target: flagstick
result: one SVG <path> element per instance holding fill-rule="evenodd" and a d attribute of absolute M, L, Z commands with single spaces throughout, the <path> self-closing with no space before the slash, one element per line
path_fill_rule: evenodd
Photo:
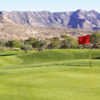
<path fill-rule="evenodd" d="M 94 76 L 92 63 L 91 58 L 92 60 L 92 54 L 91 53 L 92 49 L 90 49 L 89 58 L 89 65 L 91 78 L 91 88 L 95 87 L 94 86 L 94 80 L 93 76 Z"/>
<path fill-rule="evenodd" d="M 85 35 L 87 36 L 82 36 L 78 38 L 78 42 L 79 44 L 83 44 L 83 48 L 84 46 L 84 44 L 89 44 L 90 42 L 90 35 Z M 92 64 L 91 59 L 92 59 L 91 55 L 92 57 L 91 53 L 92 49 L 90 49 L 89 56 L 89 64 L 88 62 L 91 74 L 92 78 L 91 76 L 92 82 L 93 83 L 93 73 Z M 90 86 L 93 88 L 93 84 Z"/>
<path fill-rule="evenodd" d="M 90 48 L 89 59 L 89 65 L 90 69 L 92 66 L 92 62 L 91 61 L 92 57 L 91 53 L 91 49 Z"/>

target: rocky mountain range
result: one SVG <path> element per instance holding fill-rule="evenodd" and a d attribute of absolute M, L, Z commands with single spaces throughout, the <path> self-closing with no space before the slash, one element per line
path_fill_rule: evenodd
<path fill-rule="evenodd" d="M 59 37 L 62 34 L 68 34 L 75 37 L 79 36 L 81 34 L 90 34 L 95 30 L 99 30 L 100 28 L 100 13 L 93 10 L 89 11 L 79 10 L 75 11 L 69 12 L 52 12 L 44 11 L 38 12 L 18 11 L 14 11 L 10 12 L 2 11 L 0 13 L 0 40 L 8 40 L 15 39 L 19 40 L 26 39 L 30 37 L 43 38 L 41 39 L 47 38 L 51 38 L 57 36 Z"/>
<path fill-rule="evenodd" d="M 22 11 L 24 12 L 17 11 L 7 12 L 3 11 L 5 12 L 0 12 L 0 22 L 4 22 L 8 21 L 8 22 L 22 25 L 26 25 L 36 27 L 54 27 L 58 28 L 56 27 L 71 28 L 75 29 L 79 28 L 77 29 L 91 30 L 95 30 L 100 29 L 100 13 L 93 10 L 89 11 L 79 10 L 71 12 L 52 12 L 54 13 L 46 11 L 36 12 L 26 12 Z"/>

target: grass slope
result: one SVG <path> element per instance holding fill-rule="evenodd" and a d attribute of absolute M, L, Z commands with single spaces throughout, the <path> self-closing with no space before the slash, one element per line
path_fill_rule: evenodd
<path fill-rule="evenodd" d="M 99 69 L 100 64 L 100 60 L 94 58 L 99 58 L 100 56 L 100 50 L 91 50 L 93 51 L 87 50 L 46 50 L 48 51 L 38 52 L 30 52 L 26 54 L 24 52 L 20 51 L 0 51 L 1 54 L 0 59 L 0 99 L 3 100 L 68 100 L 99 100 L 100 98 L 100 67 Z M 92 58 L 91 63 L 92 61 L 92 68 L 88 67 L 89 63 L 89 56 L 90 52 L 92 54 Z"/>

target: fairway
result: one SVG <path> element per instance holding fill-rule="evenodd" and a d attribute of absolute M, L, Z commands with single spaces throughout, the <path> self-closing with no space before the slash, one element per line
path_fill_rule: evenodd
<path fill-rule="evenodd" d="M 91 50 L 93 51 L 87 50 L 71 50 L 67 49 L 69 50 L 48 50 L 40 52 L 33 51 L 26 54 L 22 51 L 0 51 L 1 54 L 0 59 L 0 99 L 3 100 L 99 100 L 100 98 L 100 59 L 99 61 L 100 54 L 100 50 Z M 89 67 L 89 61 L 90 61 L 89 57 L 89 53 L 91 53 L 92 57 L 91 62 L 93 67 Z"/>

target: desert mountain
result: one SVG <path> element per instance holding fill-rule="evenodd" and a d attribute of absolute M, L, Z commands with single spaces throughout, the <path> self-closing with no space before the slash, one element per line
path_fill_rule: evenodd
<path fill-rule="evenodd" d="M 37 12 L 21 12 L 17 11 L 9 12 L 1 12 L 0 15 L 2 17 L 5 18 L 4 21 L 6 20 L 10 22 L 23 25 L 27 25 L 35 27 L 54 27 L 58 28 L 57 27 L 69 28 L 78 29 L 76 28 L 87 30 L 93 30 L 100 29 L 100 13 L 93 10 L 89 11 L 79 10 L 71 12 L 55 12 L 53 13 L 45 11 Z M 1 17 L 0 19 L 0 21 L 2 21 Z"/>
<path fill-rule="evenodd" d="M 62 34 L 68 34 L 75 37 L 79 36 L 81 34 L 86 34 L 91 33 L 91 31 L 100 29 L 100 13 L 97 12 L 92 10 L 93 11 L 89 11 L 77 10 L 78 11 L 68 12 L 49 12 L 45 11 L 37 12 L 22 12 L 18 11 L 6 12 L 7 11 L 0 12 L 0 40 L 10 40 L 14 39 L 21 40 L 26 39 L 30 37 L 35 37 L 40 39 L 40 38 L 44 39 L 45 38 L 49 38 L 57 36 L 59 37 Z"/>

